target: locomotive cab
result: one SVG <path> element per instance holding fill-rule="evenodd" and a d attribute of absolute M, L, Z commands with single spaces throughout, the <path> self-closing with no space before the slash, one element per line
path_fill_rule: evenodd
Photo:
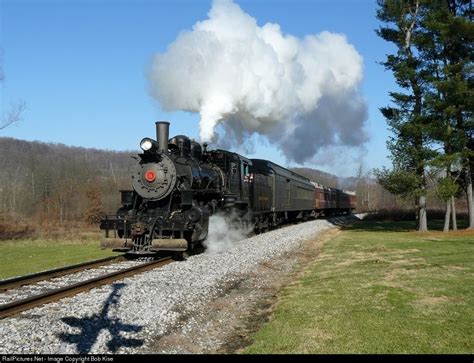
<path fill-rule="evenodd" d="M 225 176 L 225 187 L 226 191 L 223 196 L 224 208 L 236 208 L 242 210 L 248 209 L 249 203 L 249 183 L 251 180 L 251 174 L 250 172 L 252 164 L 251 160 L 244 157 L 239 154 L 219 149 L 210 152 L 209 157 L 211 162 L 219 167 L 223 172 Z"/>

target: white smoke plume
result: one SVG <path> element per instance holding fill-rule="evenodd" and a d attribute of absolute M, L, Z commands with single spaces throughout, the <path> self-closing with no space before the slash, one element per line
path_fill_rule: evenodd
<path fill-rule="evenodd" d="M 241 145 L 253 135 L 261 135 L 280 148 L 288 159 L 300 163 L 311 159 L 322 147 L 336 145 L 361 146 L 368 138 L 363 126 L 367 116 L 367 106 L 360 92 L 360 85 L 363 75 L 363 59 L 343 35 L 325 31 L 315 35 L 308 35 L 301 39 L 282 32 L 279 25 L 270 23 L 259 26 L 256 20 L 230 0 L 215 0 L 206 20 L 197 22 L 190 31 L 183 31 L 164 53 L 155 56 L 149 73 L 152 94 L 166 111 L 181 110 L 200 113 L 200 141 L 226 142 L 228 146 Z"/>
<path fill-rule="evenodd" d="M 215 214 L 210 217 L 208 235 L 203 244 L 205 247 L 207 253 L 218 253 L 223 252 L 232 246 L 236 242 L 247 238 L 252 229 L 253 228 L 245 228 L 244 226 L 231 223 L 232 217 L 221 214 Z"/>

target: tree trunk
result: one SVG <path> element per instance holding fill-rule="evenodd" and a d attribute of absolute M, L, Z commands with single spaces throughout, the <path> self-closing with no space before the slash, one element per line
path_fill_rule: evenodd
<path fill-rule="evenodd" d="M 114 182 L 115 185 L 117 185 L 117 181 L 114 171 L 113 166 L 111 161 L 109 161 L 109 165 L 110 165 L 111 172 Z"/>
<path fill-rule="evenodd" d="M 427 224 L 426 203 L 426 196 L 422 194 L 419 198 L 419 203 L 418 210 L 419 218 L 418 216 L 419 221 L 418 232 L 427 232 L 428 230 Z"/>
<path fill-rule="evenodd" d="M 449 232 L 450 219 L 451 215 L 451 199 L 448 199 L 446 202 L 446 210 L 444 224 L 443 232 Z"/>
<path fill-rule="evenodd" d="M 418 231 L 420 228 L 420 217 L 419 198 L 415 198 L 415 204 L 416 216 L 415 214 L 416 222 L 416 230 Z"/>
<path fill-rule="evenodd" d="M 421 194 L 418 199 L 418 232 L 427 232 L 428 230 L 427 224 L 426 201 L 426 180 L 424 174 L 424 170 L 422 167 L 418 172 L 422 177 Z"/>
<path fill-rule="evenodd" d="M 468 203 L 469 223 L 468 229 L 474 229 L 474 214 L 473 195 L 473 189 L 472 178 L 470 174 L 470 170 L 468 168 L 466 171 L 466 188 Z"/>
<path fill-rule="evenodd" d="M 451 208 L 452 222 L 453 230 L 456 231 L 457 229 L 457 220 L 456 211 L 455 198 L 453 195 L 451 198 Z"/>

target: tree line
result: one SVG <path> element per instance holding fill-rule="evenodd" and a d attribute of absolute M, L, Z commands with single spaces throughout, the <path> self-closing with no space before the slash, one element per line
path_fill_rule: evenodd
<path fill-rule="evenodd" d="M 131 189 L 129 173 L 133 161 L 130 156 L 135 153 L 107 151 L 87 148 L 71 147 L 60 144 L 52 144 L 24 141 L 11 138 L 0 138 L 0 212 L 16 219 L 21 219 L 41 224 L 59 224 L 69 221 L 88 221 L 96 224 L 104 213 L 111 213 L 117 209 L 120 202 L 118 189 Z"/>
<path fill-rule="evenodd" d="M 445 231 L 449 231 L 450 219 L 456 227 L 456 198 L 464 194 L 467 201 L 470 229 L 474 228 L 473 184 L 474 164 L 474 121 L 473 117 L 474 97 L 473 46 L 474 34 L 472 0 L 378 0 L 377 18 L 384 24 L 375 32 L 382 38 L 395 46 L 396 52 L 388 54 L 382 65 L 393 73 L 398 89 L 390 92 L 391 104 L 380 109 L 393 135 L 387 142 L 393 165 L 392 169 L 383 168 L 374 171 L 379 183 L 389 191 L 404 198 L 413 200 L 417 210 L 417 229 L 421 232 L 427 231 L 427 196 L 431 187 L 445 204 Z"/>

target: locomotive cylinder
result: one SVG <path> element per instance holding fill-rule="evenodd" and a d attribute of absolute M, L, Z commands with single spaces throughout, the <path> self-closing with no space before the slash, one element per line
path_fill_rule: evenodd
<path fill-rule="evenodd" d="M 184 239 L 153 239 L 151 245 L 152 249 L 162 250 L 181 251 L 186 251 L 188 248 L 188 242 Z"/>
<path fill-rule="evenodd" d="M 156 129 L 156 138 L 158 142 L 158 152 L 162 153 L 167 154 L 168 150 L 169 128 L 170 123 L 166 121 L 157 121 L 156 123 L 155 121 Z"/>
<path fill-rule="evenodd" d="M 100 246 L 101 249 L 114 248 L 112 249 L 118 248 L 116 249 L 123 248 L 131 248 L 133 247 L 133 243 L 132 239 L 114 238 L 105 238 L 105 239 L 101 241 Z"/>

